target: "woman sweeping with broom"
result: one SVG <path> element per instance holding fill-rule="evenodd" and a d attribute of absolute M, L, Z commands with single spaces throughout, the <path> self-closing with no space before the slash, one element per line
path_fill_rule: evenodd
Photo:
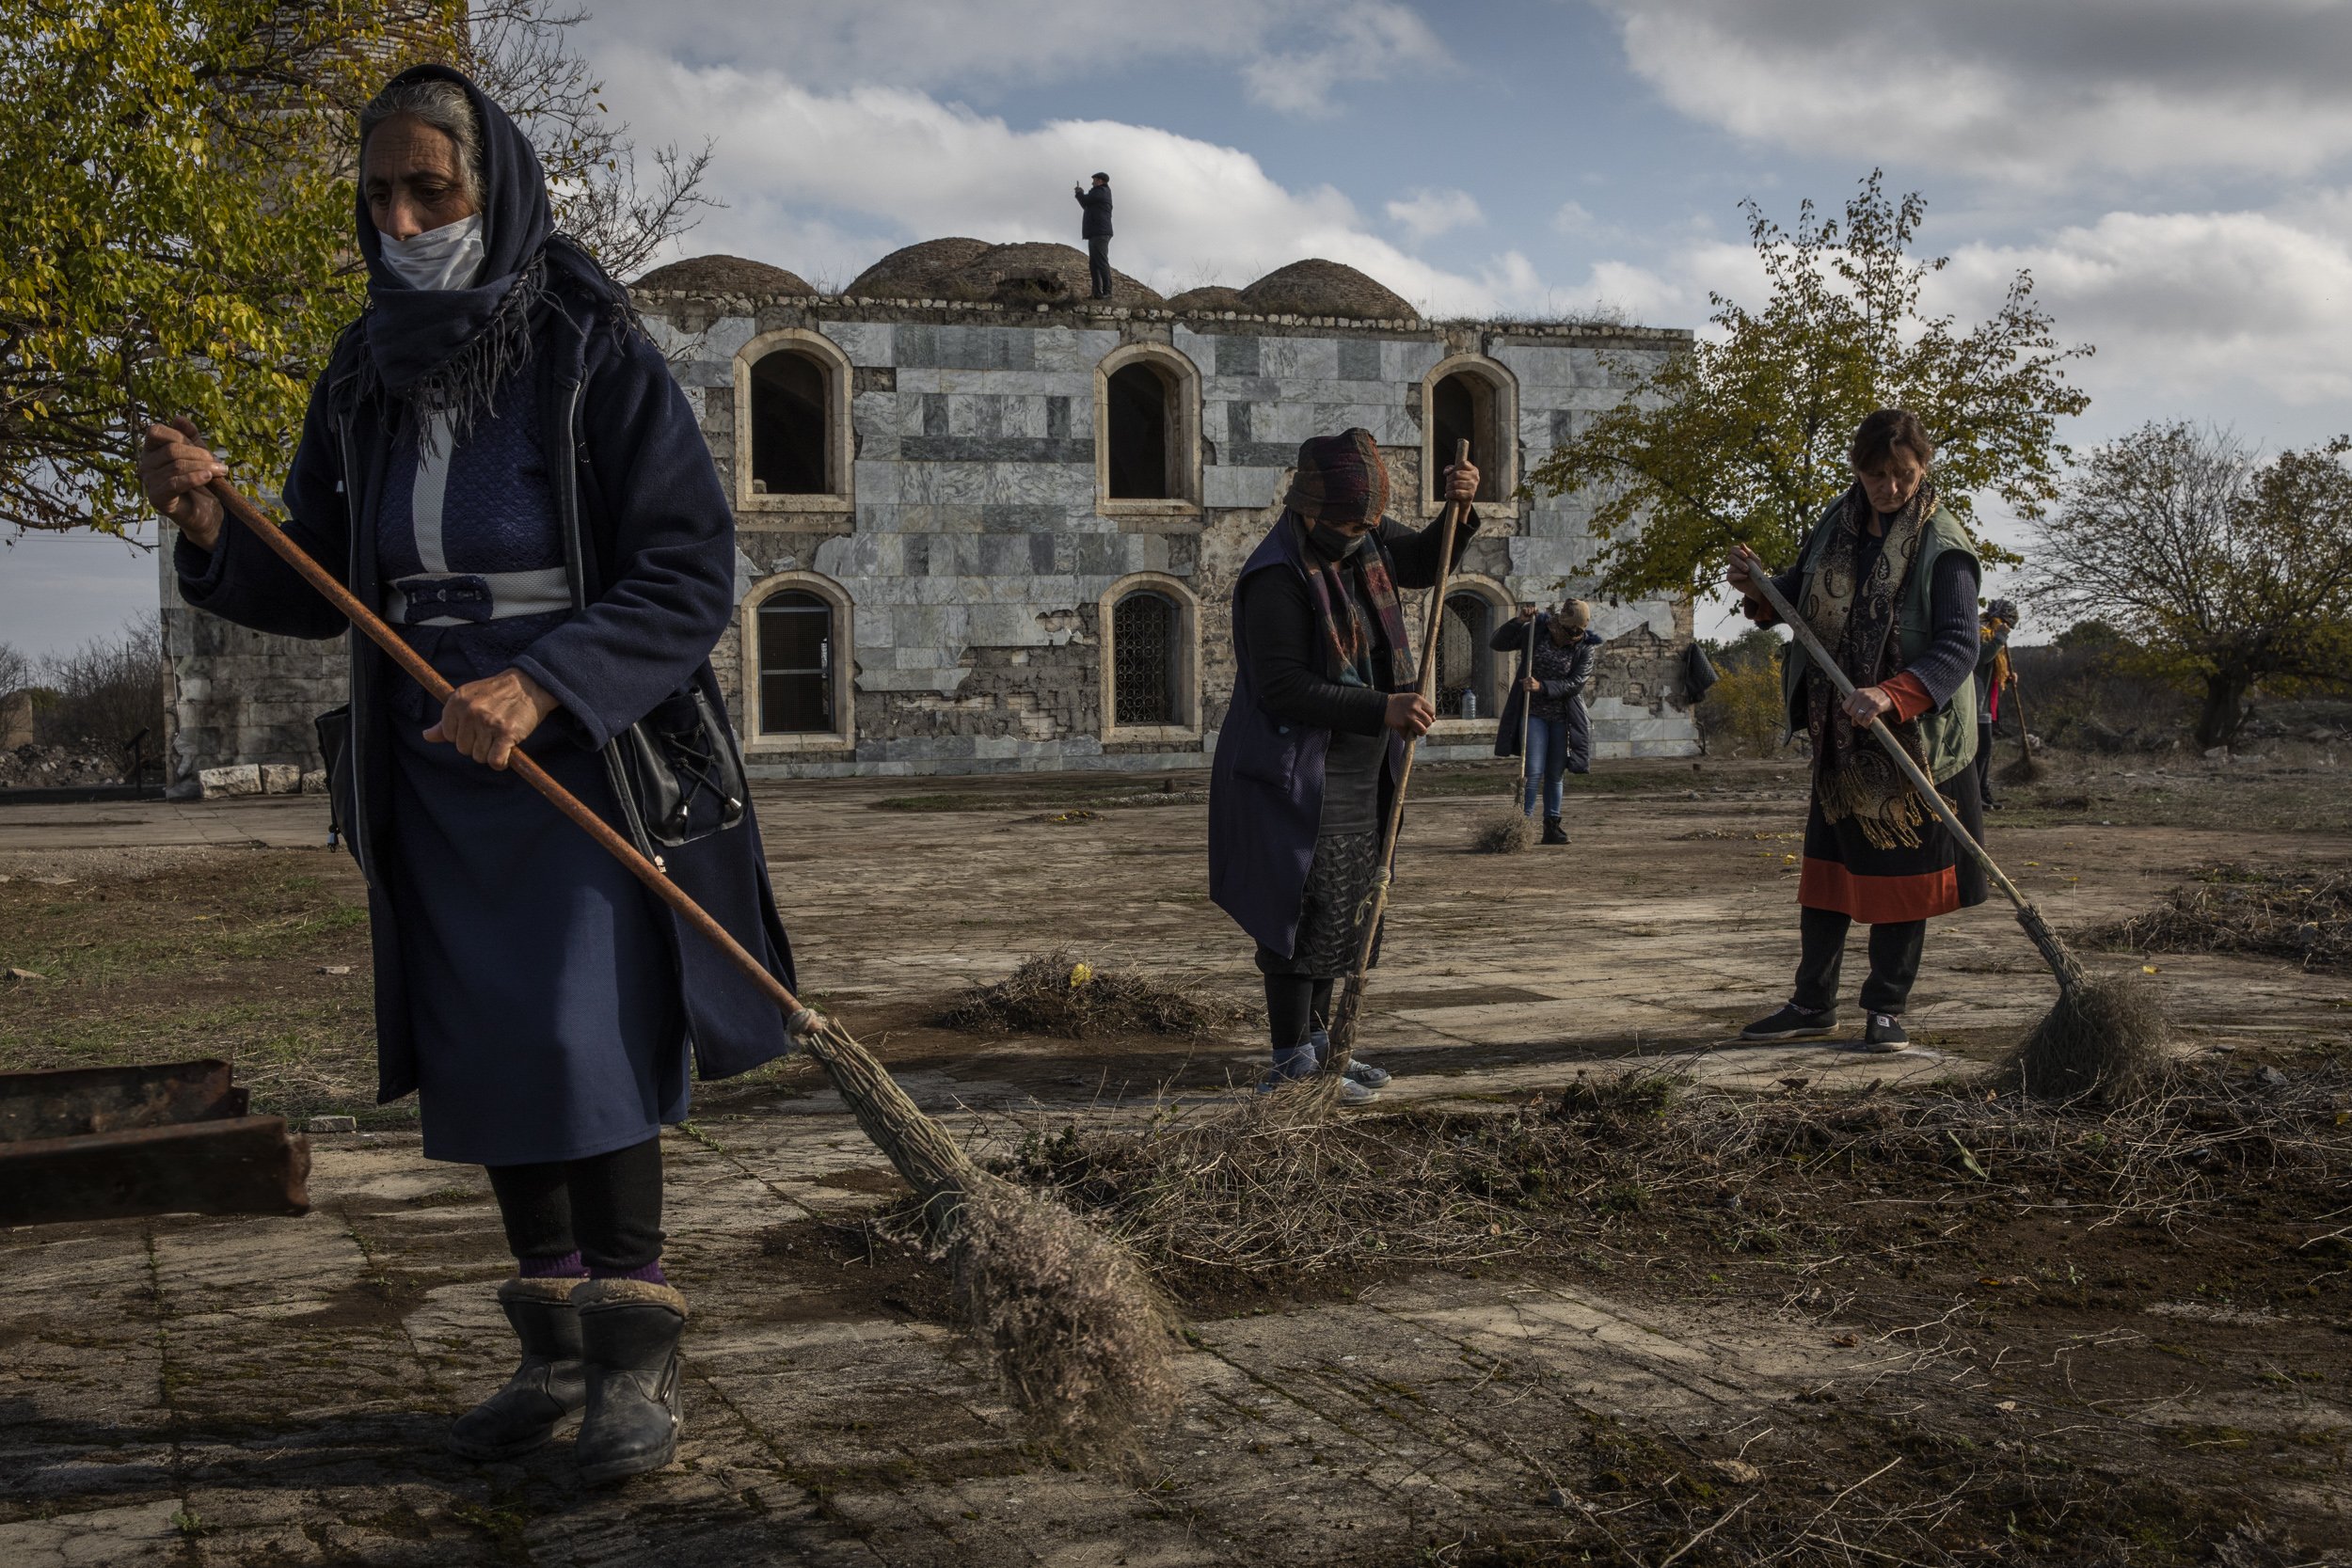
<path fill-rule="evenodd" d="M 1798 564 L 1771 582 L 1813 629 L 1857 689 L 1846 701 L 1797 643 L 1784 649 L 1784 695 L 1790 727 L 1806 732 L 1812 748 L 1812 790 L 1799 885 L 1801 957 L 1788 1004 L 1741 1031 L 1750 1041 L 1819 1037 L 1834 1032 L 1843 947 L 1853 921 L 1869 925 L 1869 975 L 1861 990 L 1867 1048 L 1896 1052 L 1909 1043 L 1900 1019 L 1918 971 L 1928 919 L 1986 899 L 1986 875 L 1869 734 L 1870 721 L 1882 718 L 1976 841 L 1982 842 L 1982 815 L 1974 763 L 1979 559 L 1965 528 L 1940 501 L 1930 475 L 1934 446 L 1915 414 L 1883 408 L 1863 420 L 1849 448 L 1856 483 L 1823 515 L 1799 550 Z M 1756 584 L 1760 562 L 1744 546 L 1735 547 L 1726 578 L 1759 626 L 1779 621 Z"/>
<path fill-rule="evenodd" d="M 1210 807 L 1211 896 L 1257 942 L 1274 1056 L 1266 1089 L 1313 1075 L 1326 1047 L 1334 983 L 1355 964 L 1364 911 L 1379 870 L 1379 842 L 1407 737 L 1425 734 L 1436 715 L 1422 694 L 1397 590 L 1435 585 L 1443 530 L 1435 522 L 1416 532 L 1386 518 L 1387 469 L 1371 433 L 1354 430 L 1304 441 L 1281 516 L 1244 566 L 1234 587 L 1235 689 L 1215 754 Z M 1367 1103 L 1391 1075 L 1355 1056 L 1341 1089 L 1343 1103 Z M 1466 461 L 1445 469 L 1444 499 L 1466 504 L 1475 493 L 1478 471 Z M 1478 525 L 1468 507 L 1455 533 L 1455 561 Z"/>
<path fill-rule="evenodd" d="M 501 771 L 519 751 L 638 843 L 781 982 L 793 971 L 707 654 L 732 613 L 735 555 L 730 510 L 685 399 L 616 285 L 575 242 L 553 232 L 546 180 L 532 145 L 506 115 L 456 71 L 428 65 L 402 73 L 363 112 L 357 247 L 368 266 L 369 303 L 318 381 L 284 493 L 294 538 L 457 689 L 442 705 L 370 642 L 354 636 L 346 744 L 323 726 L 338 810 L 369 883 L 382 1100 L 417 1092 L 427 1157 L 486 1165 L 518 1272 L 498 1291 L 522 1355 L 507 1386 L 457 1420 L 450 1446 L 483 1461 L 528 1451 L 585 1408 L 576 1455 L 584 1481 L 607 1481 L 669 1464 L 677 1446 L 683 1298 L 662 1274 L 660 1127 L 686 1117 L 691 1060 L 708 1078 L 744 1071 L 788 1050 L 785 1020 L 764 991 L 646 895 L 620 863 Z M 344 615 L 225 512 L 211 484 L 227 471 L 182 420 L 150 428 L 141 467 L 148 498 L 181 531 L 175 563 L 190 604 L 266 633 L 325 639 L 349 630 Z"/>

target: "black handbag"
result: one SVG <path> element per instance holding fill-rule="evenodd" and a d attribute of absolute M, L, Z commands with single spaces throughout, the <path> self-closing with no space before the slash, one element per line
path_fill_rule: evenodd
<path fill-rule="evenodd" d="M 689 686 L 667 698 L 614 739 L 612 750 L 621 774 L 622 797 L 643 838 L 672 848 L 734 828 L 744 819 L 749 793 L 742 760 L 732 733 L 699 687 Z"/>

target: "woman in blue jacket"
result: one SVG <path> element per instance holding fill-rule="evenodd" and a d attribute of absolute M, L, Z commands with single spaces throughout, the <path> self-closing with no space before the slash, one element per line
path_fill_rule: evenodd
<path fill-rule="evenodd" d="M 602 1481 L 666 1465 L 675 1453 L 684 1300 L 662 1274 L 660 1127 L 686 1117 L 691 1069 L 723 1077 L 785 1053 L 789 1043 L 775 1008 L 544 800 L 500 773 L 520 749 L 638 842 L 783 981 L 794 974 L 707 655 L 733 611 L 733 516 L 689 407 L 620 288 L 575 241 L 554 232 L 545 175 L 528 138 L 460 72 L 429 65 L 402 73 L 364 111 L 357 245 L 368 268 L 369 300 L 316 384 L 284 494 L 291 537 L 387 619 L 457 690 L 441 707 L 369 642 L 353 634 L 348 741 L 328 757 L 338 810 L 369 886 L 381 1100 L 416 1092 L 427 1157 L 486 1165 L 518 1270 L 498 1293 L 523 1352 L 509 1384 L 456 1422 L 452 1448 L 485 1461 L 529 1450 L 584 1409 L 577 1453 L 584 1480 Z M 190 605 L 264 632 L 317 639 L 345 634 L 342 619 L 201 488 L 224 469 L 185 420 L 150 428 L 141 470 L 149 498 L 178 529 L 179 586 Z M 691 821 L 647 823 L 659 795 L 625 756 L 657 731 L 673 736 Z"/>

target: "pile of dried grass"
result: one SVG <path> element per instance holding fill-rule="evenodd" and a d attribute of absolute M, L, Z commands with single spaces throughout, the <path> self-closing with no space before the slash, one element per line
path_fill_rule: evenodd
<path fill-rule="evenodd" d="M 1172 984 L 1132 971 L 1099 971 L 1063 950 L 1026 958 L 1007 980 L 974 987 L 934 1021 L 944 1027 L 989 1034 L 1041 1034 L 1079 1039 L 1101 1035 L 1148 1034 L 1197 1039 L 1219 1028 L 1253 1021 L 1256 1012 L 1195 986 Z"/>
<path fill-rule="evenodd" d="M 1484 854 L 1510 854 L 1523 852 L 1533 846 L 1536 835 L 1534 820 L 1518 809 L 1501 808 L 1479 815 L 1473 821 L 1470 847 L 1472 852 Z"/>
<path fill-rule="evenodd" d="M 1192 1115 L 1165 1116 L 1142 1131 L 1028 1130 L 1008 1173 L 1103 1218 L 1170 1289 L 1215 1289 L 1221 1278 L 1296 1280 L 1379 1264 L 1462 1266 L 1505 1259 L 1647 1258 L 1709 1243 L 1728 1253 L 1869 1246 L 1887 1212 L 1858 1194 L 1899 1190 L 1922 1200 L 1945 1190 L 1973 1216 L 2065 1196 L 2081 1224 L 2137 1219 L 2175 1227 L 2233 1219 L 2232 1196 L 2249 1185 L 2295 1187 L 2324 1212 L 2352 1204 L 2352 1072 L 2341 1067 L 2291 1078 L 2200 1067 L 2172 1069 L 2125 1104 L 2057 1103 L 1965 1088 L 1832 1099 L 1710 1091 L 1661 1075 L 1589 1080 L 1513 1113 L 1416 1112 L 1322 1118 L 1297 1096 L 1268 1096 Z"/>
<path fill-rule="evenodd" d="M 2241 953 L 2291 959 L 2308 970 L 2331 969 L 2352 960 L 2352 872 L 2340 869 L 2313 874 L 2222 864 L 2202 868 L 2194 881 L 2175 888 L 2156 910 L 2090 932 L 2089 942 L 2146 953 Z"/>

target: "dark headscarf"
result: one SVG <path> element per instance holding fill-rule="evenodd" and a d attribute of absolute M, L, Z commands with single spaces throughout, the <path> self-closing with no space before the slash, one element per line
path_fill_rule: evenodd
<path fill-rule="evenodd" d="M 1295 478 L 1285 498 L 1285 507 L 1311 522 L 1352 523 L 1369 516 L 1376 519 L 1385 511 L 1388 499 L 1388 475 L 1374 436 L 1362 428 L 1352 428 L 1336 436 L 1312 437 L 1301 444 Z"/>
<path fill-rule="evenodd" d="M 480 130 L 484 264 L 473 288 L 422 292 L 409 287 L 385 263 L 363 186 L 357 195 L 357 240 L 369 273 L 369 304 L 363 323 L 370 382 L 390 399 L 418 414 L 448 411 L 460 439 L 475 420 L 491 412 L 497 389 L 531 356 L 532 315 L 546 293 L 551 274 L 578 287 L 612 315 L 628 317 L 628 295 L 575 240 L 555 232 L 545 170 L 529 138 L 503 110 L 459 71 L 429 63 L 405 70 L 386 86 L 433 78 L 458 86 L 472 107 Z"/>

